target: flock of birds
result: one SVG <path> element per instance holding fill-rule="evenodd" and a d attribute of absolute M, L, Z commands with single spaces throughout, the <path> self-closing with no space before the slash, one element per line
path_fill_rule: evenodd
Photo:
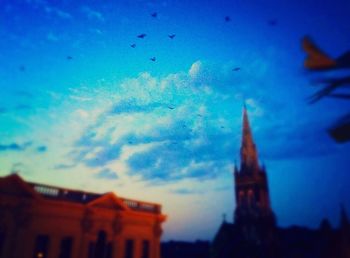
<path fill-rule="evenodd" d="M 271 19 L 267 21 L 268 25 L 272 26 L 276 26 L 278 24 L 278 20 L 276 19 Z M 148 36 L 147 35 L 146 33 L 142 33 L 135 36 L 139 39 L 144 39 Z M 232 21 L 231 17 L 229 16 L 225 16 L 223 20 L 227 23 Z M 19 66 L 19 70 L 22 72 L 26 71 L 26 67 L 23 64 Z M 151 17 L 155 19 L 158 17 L 158 12 L 154 12 L 150 14 Z M 168 38 L 171 40 L 174 40 L 176 36 L 176 34 L 168 34 Z M 69 61 L 73 60 L 73 56 L 69 55 L 67 55 L 65 59 Z M 241 70 L 241 68 L 240 67 L 236 67 L 232 69 L 232 71 L 237 72 Z M 153 62 L 156 62 L 157 58 L 154 56 L 152 57 L 150 57 L 149 60 Z M 136 48 L 137 46 L 136 42 L 129 45 L 132 48 Z"/>
<path fill-rule="evenodd" d="M 272 20 L 268 20 L 268 24 L 271 26 L 273 26 L 277 25 L 277 19 L 270 19 Z M 146 38 L 147 34 L 146 33 L 142 33 L 136 36 L 138 39 L 142 39 Z M 156 12 L 154 12 L 149 15 L 153 18 L 157 18 L 158 17 L 158 13 Z M 231 22 L 231 17 L 229 16 L 225 16 L 224 19 L 225 22 Z M 169 39 L 173 40 L 176 36 L 176 34 L 168 34 Z M 231 70 L 236 72 L 240 70 L 242 69 L 240 67 L 236 67 Z M 130 44 L 131 49 L 132 48 L 136 48 L 137 46 L 136 42 L 135 43 Z M 156 57 L 152 56 L 154 57 L 149 58 L 150 61 L 154 62 L 157 60 Z"/>

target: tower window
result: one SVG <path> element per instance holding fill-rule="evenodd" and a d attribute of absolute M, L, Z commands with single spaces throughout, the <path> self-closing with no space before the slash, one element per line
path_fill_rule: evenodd
<path fill-rule="evenodd" d="M 249 205 L 252 205 L 254 200 L 254 194 L 252 189 L 249 189 L 248 192 L 248 201 Z"/>
<path fill-rule="evenodd" d="M 38 235 L 36 239 L 35 244 L 33 255 L 33 258 L 47 258 L 48 256 L 49 238 L 49 236 L 47 235 Z"/>
<path fill-rule="evenodd" d="M 133 258 L 134 246 L 134 241 L 131 239 L 127 239 L 125 243 L 125 256 L 123 257 L 128 258 Z"/>

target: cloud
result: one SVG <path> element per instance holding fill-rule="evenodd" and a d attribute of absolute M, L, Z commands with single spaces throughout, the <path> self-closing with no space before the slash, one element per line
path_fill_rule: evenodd
<path fill-rule="evenodd" d="M 309 126 L 292 107 L 288 108 L 283 97 L 296 98 L 282 88 L 271 87 L 265 80 L 266 68 L 259 70 L 259 61 L 253 64 L 257 68 L 256 74 L 242 73 L 229 73 L 221 67 L 208 67 L 201 61 L 195 61 L 187 72 L 181 72 L 161 77 L 155 77 L 148 73 L 141 73 L 135 78 L 126 79 L 116 86 L 120 90 L 111 97 L 98 117 L 83 133 L 76 142 L 72 151 L 75 162 L 94 168 L 102 168 L 115 161 L 122 162 L 128 169 L 126 175 L 149 182 L 171 183 L 186 180 L 195 180 L 200 181 L 213 179 L 228 171 L 234 160 L 238 158 L 240 145 L 243 99 L 247 104 L 254 135 L 263 159 L 281 159 L 312 155 L 324 155 L 331 152 L 329 142 L 321 140 L 314 132 L 317 128 Z M 270 95 L 272 88 L 282 96 L 280 99 Z M 319 141 L 323 141 L 324 145 L 312 148 Z M 295 105 L 301 105 L 302 101 L 295 101 Z M 123 157 L 124 152 L 128 153 L 127 158 Z M 310 147 L 302 146 L 306 142 Z"/>
<path fill-rule="evenodd" d="M 95 178 L 102 179 L 109 179 L 114 180 L 119 178 L 116 172 L 113 171 L 107 168 L 105 169 L 104 169 L 98 172 L 95 176 Z"/>
<path fill-rule="evenodd" d="M 72 17 L 73 16 L 69 13 L 58 8 L 46 5 L 44 9 L 46 13 L 50 15 L 52 14 L 58 17 L 58 18 L 65 19 L 71 19 Z"/>
<path fill-rule="evenodd" d="M 197 78 L 200 73 L 202 69 L 202 65 L 201 61 L 195 61 L 197 62 L 193 63 L 189 71 L 189 73 L 190 77 L 194 79 Z"/>
<path fill-rule="evenodd" d="M 83 6 L 82 5 L 81 10 L 89 19 L 94 19 L 99 21 L 104 22 L 105 20 L 104 16 L 99 12 L 87 6 Z"/>
<path fill-rule="evenodd" d="M 59 41 L 59 37 L 53 33 L 52 32 L 48 32 L 50 33 L 47 33 L 46 38 L 48 41 L 55 42 Z"/>
<path fill-rule="evenodd" d="M 25 151 L 28 147 L 32 145 L 32 143 L 31 142 L 27 142 L 22 144 L 15 143 L 11 143 L 6 145 L 7 144 L 0 144 L 0 151 Z"/>

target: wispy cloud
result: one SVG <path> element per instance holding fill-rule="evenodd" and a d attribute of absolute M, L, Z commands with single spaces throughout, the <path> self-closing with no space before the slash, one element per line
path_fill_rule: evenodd
<path fill-rule="evenodd" d="M 98 172 L 95 176 L 96 178 L 101 179 L 107 179 L 114 180 L 119 178 L 116 172 L 113 171 L 107 168 L 105 169 L 104 169 Z"/>
<path fill-rule="evenodd" d="M 93 9 L 90 7 L 86 6 L 82 6 L 81 9 L 81 10 L 89 19 L 93 19 L 103 22 L 105 21 L 104 15 L 103 17 L 102 13 L 98 12 L 98 11 Z"/>

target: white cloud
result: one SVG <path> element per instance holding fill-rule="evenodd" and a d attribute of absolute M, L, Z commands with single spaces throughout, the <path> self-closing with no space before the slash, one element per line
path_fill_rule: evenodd
<path fill-rule="evenodd" d="M 202 69 L 202 62 L 200 61 L 195 61 L 197 62 L 193 63 L 191 67 L 190 66 L 189 74 L 192 79 L 196 79 L 199 75 Z"/>

